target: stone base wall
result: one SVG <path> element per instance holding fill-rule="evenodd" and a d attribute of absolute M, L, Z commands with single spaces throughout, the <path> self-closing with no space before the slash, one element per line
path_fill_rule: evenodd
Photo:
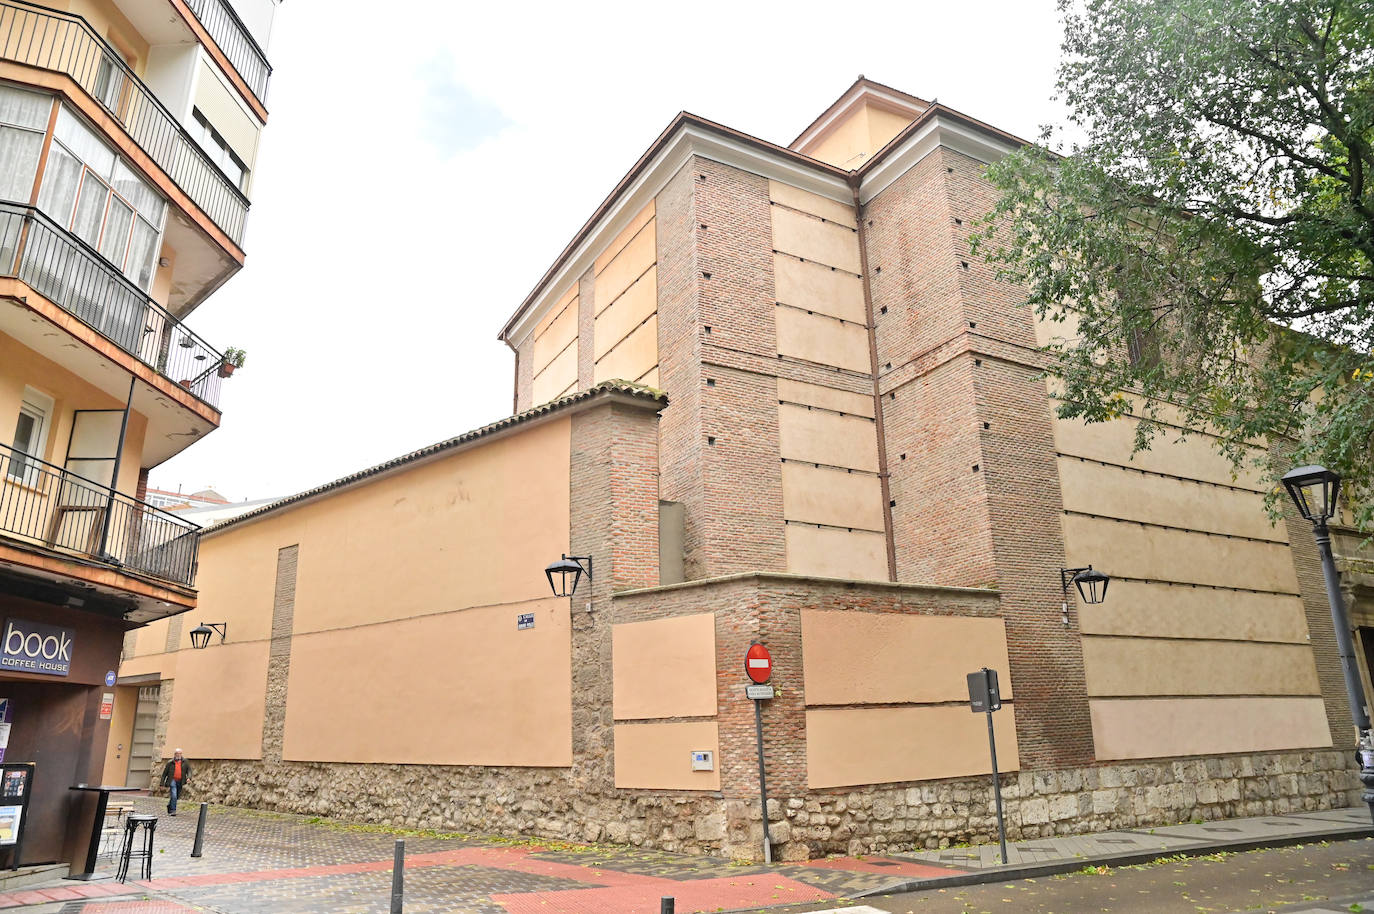
<path fill-rule="evenodd" d="M 195 799 L 238 806 L 408 828 L 428 828 L 484 835 L 529 836 L 580 842 L 605 842 L 649 847 L 690 854 L 720 854 L 725 838 L 724 800 L 714 794 L 620 791 L 606 798 L 575 788 L 568 769 L 511 768 L 403 765 L 195 760 Z"/>
<path fill-rule="evenodd" d="M 757 798 L 724 798 L 718 795 L 618 791 L 602 797 L 575 790 L 567 769 L 493 768 L 196 760 L 195 798 L 248 807 L 403 827 L 629 844 L 677 852 L 756 860 L 761 857 L 761 814 Z M 1347 753 L 1329 750 L 1120 764 L 1008 774 L 1002 778 L 1008 838 L 1019 839 L 1351 806 L 1358 798 L 1359 782 Z M 795 861 L 832 854 L 864 854 L 996 841 L 996 818 L 987 776 L 903 786 L 882 785 L 769 799 L 769 818 L 776 859 Z"/>

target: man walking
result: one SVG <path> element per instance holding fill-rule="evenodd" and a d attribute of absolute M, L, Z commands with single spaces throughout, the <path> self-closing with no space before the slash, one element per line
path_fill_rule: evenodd
<path fill-rule="evenodd" d="M 168 760 L 164 766 L 161 778 L 161 785 L 169 788 L 169 799 L 167 809 L 169 815 L 176 816 L 176 812 L 178 799 L 190 777 L 190 764 L 184 759 L 182 748 L 177 748 L 172 759 Z"/>

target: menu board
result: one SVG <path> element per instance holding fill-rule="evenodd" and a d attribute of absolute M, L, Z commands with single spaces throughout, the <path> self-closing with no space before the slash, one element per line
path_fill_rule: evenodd
<path fill-rule="evenodd" d="M 27 809 L 31 798 L 36 765 L 30 762 L 0 764 L 0 848 L 13 848 L 10 868 L 18 870 Z"/>

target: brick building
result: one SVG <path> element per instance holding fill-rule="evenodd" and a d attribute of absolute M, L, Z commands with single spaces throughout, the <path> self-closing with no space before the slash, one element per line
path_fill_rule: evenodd
<path fill-rule="evenodd" d="M 1131 457 L 1132 418 L 1094 426 L 1057 419 L 1038 348 L 1066 325 L 1039 325 L 1018 291 L 968 252 L 969 229 L 993 201 L 980 169 L 1022 141 L 960 113 L 861 78 L 786 148 L 684 113 L 675 119 L 589 219 L 500 332 L 516 355 L 514 417 L 215 526 L 203 536 L 201 609 L 242 634 L 211 650 L 192 651 L 173 621 L 140 637 L 121 672 L 163 681 L 162 731 L 206 762 L 201 784 L 214 796 L 276 808 L 439 826 L 501 830 L 756 857 L 762 845 L 752 703 L 744 696 L 743 653 L 753 640 L 771 648 L 778 694 L 763 711 L 773 839 L 785 858 L 986 837 L 993 827 L 984 721 L 967 710 L 965 672 L 998 669 L 1006 705 L 996 716 L 1011 833 L 1026 836 L 1348 804 L 1358 783 L 1349 762 L 1353 739 L 1315 549 L 1303 524 L 1269 522 L 1259 475 L 1234 476 L 1200 431 Z M 593 575 L 571 599 L 551 597 L 541 569 L 564 552 L 592 558 Z M 1062 585 L 1061 570 L 1092 565 L 1113 577 L 1106 602 L 1085 606 Z M 1355 618 L 1372 622 L 1369 577 L 1350 576 Z M 1347 568 L 1367 568 L 1347 537 Z M 427 764 L 423 789 L 412 789 L 415 763 Z"/>

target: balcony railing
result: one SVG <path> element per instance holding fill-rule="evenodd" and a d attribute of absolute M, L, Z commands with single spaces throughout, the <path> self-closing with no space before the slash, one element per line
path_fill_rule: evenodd
<path fill-rule="evenodd" d="M 193 523 L 118 492 L 104 485 L 0 444 L 0 533 L 46 549 L 93 559 L 101 563 L 190 586 L 194 583 L 200 528 Z"/>
<path fill-rule="evenodd" d="M 126 64 L 121 55 L 98 35 L 82 17 L 16 0 L 0 0 L 0 58 L 68 75 L 126 129 L 129 135 L 235 244 L 241 244 L 249 201 Z"/>
<path fill-rule="evenodd" d="M 265 103 L 268 83 L 272 70 L 262 49 L 253 38 L 241 20 L 225 0 L 186 0 L 187 4 L 244 80 L 259 102 Z"/>
<path fill-rule="evenodd" d="M 222 381 L 218 373 L 224 357 L 132 283 L 81 240 L 62 229 L 33 207 L 0 202 L 0 276 L 16 277 L 106 337 L 117 346 L 218 410 Z"/>

